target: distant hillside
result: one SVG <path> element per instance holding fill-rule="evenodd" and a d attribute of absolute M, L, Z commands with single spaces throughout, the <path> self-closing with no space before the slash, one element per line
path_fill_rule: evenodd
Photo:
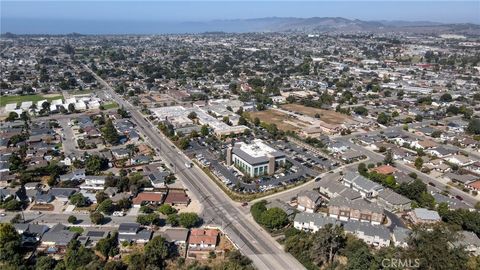
<path fill-rule="evenodd" d="M 4 33 L 3 37 L 13 37 L 17 34 L 33 34 L 42 35 L 46 34 L 78 36 L 82 34 L 166 34 L 218 32 L 240 33 L 251 32 L 282 32 L 305 33 L 343 33 L 370 32 L 374 33 L 393 32 L 441 34 L 446 33 L 480 36 L 480 25 L 470 24 L 446 24 L 424 21 L 415 22 L 401 21 L 370 21 L 354 20 L 337 17 L 319 17 L 305 18 L 283 17 L 270 17 L 268 18 L 242 19 L 184 22 L 135 21 L 100 21 L 45 19 L 7 19 L 1 22 L 4 30 L 8 28 L 10 33 Z M 31 32 L 23 32 L 26 25 L 36 25 L 35 30 Z M 52 30 L 52 25 L 56 26 Z"/>
<path fill-rule="evenodd" d="M 197 24 L 197 27 L 205 27 L 212 31 L 235 32 L 296 32 L 313 33 L 336 32 L 400 32 L 433 33 L 449 33 L 453 32 L 470 35 L 476 35 L 480 34 L 480 25 L 470 24 L 446 24 L 424 21 L 417 22 L 397 21 L 372 21 L 352 20 L 339 17 L 323 17 L 301 18 L 283 18 L 273 17 L 271 18 L 248 19 L 220 20 Z"/>

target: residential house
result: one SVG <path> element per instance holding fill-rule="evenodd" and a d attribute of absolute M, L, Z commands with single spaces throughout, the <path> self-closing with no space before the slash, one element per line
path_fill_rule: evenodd
<path fill-rule="evenodd" d="M 447 179 L 449 179 L 453 182 L 459 183 L 465 185 L 467 185 L 476 181 L 480 179 L 480 177 L 472 174 L 459 174 L 451 172 L 447 172 L 443 177 Z"/>
<path fill-rule="evenodd" d="M 121 223 L 118 228 L 118 240 L 120 243 L 125 242 L 131 243 L 133 242 L 139 244 L 144 244 L 148 242 L 151 238 L 152 234 L 152 231 L 146 229 L 141 227 L 140 224 L 136 223 Z"/>
<path fill-rule="evenodd" d="M 362 195 L 357 191 L 355 191 L 348 187 L 335 180 L 329 180 L 328 178 L 324 178 L 319 181 L 318 181 L 316 185 L 319 189 L 319 191 L 322 195 L 328 199 L 334 198 L 340 196 L 347 199 L 352 200 L 362 198 Z"/>
<path fill-rule="evenodd" d="M 129 158 L 130 152 L 128 149 L 124 148 L 116 148 L 111 150 L 113 157 L 118 160 L 123 159 Z"/>
<path fill-rule="evenodd" d="M 320 213 L 314 213 L 300 212 L 295 215 L 294 222 L 294 227 L 299 230 L 306 231 L 316 232 L 320 229 L 324 227 L 326 224 L 341 225 L 340 221 L 334 218 L 325 216 Z"/>
<path fill-rule="evenodd" d="M 396 226 L 393 230 L 392 237 L 393 242 L 394 246 L 398 247 L 402 247 L 404 248 L 408 247 L 408 243 L 407 243 L 409 235 L 410 235 L 411 232 L 412 231 L 406 228 Z"/>
<path fill-rule="evenodd" d="M 165 178 L 169 176 L 170 174 L 170 173 L 166 171 L 162 171 L 154 170 L 156 171 L 152 171 L 146 175 L 147 180 L 149 180 L 153 187 L 156 188 L 162 188 L 166 186 L 165 183 Z"/>
<path fill-rule="evenodd" d="M 189 249 L 198 250 L 214 250 L 217 245 L 219 235 L 219 231 L 215 229 L 192 229 L 188 240 Z"/>
<path fill-rule="evenodd" d="M 173 206 L 178 205 L 182 205 L 186 206 L 190 203 L 190 199 L 186 193 L 185 190 L 177 190 L 169 189 L 166 195 L 164 202 L 166 204 L 172 205 Z"/>
<path fill-rule="evenodd" d="M 393 212 L 402 211 L 407 211 L 411 209 L 411 200 L 397 193 L 390 189 L 384 189 L 380 191 L 379 192 L 377 198 L 376 203 L 388 210 Z"/>
<path fill-rule="evenodd" d="M 460 230 L 458 240 L 453 243 L 450 244 L 453 246 L 458 247 L 462 247 L 473 256 L 479 256 L 480 254 L 480 239 L 474 232 L 468 231 L 461 231 Z"/>
<path fill-rule="evenodd" d="M 85 180 L 85 169 L 78 169 L 70 173 L 63 175 L 60 176 L 60 181 L 80 181 Z"/>
<path fill-rule="evenodd" d="M 299 193 L 297 197 L 297 204 L 298 204 L 297 208 L 298 210 L 307 212 L 312 213 L 316 211 L 316 210 L 320 205 L 322 201 L 319 193 L 311 190 L 307 190 Z"/>
<path fill-rule="evenodd" d="M 158 233 L 160 235 L 165 238 L 167 242 L 173 243 L 176 245 L 180 245 L 184 246 L 186 245 L 189 233 L 189 229 L 177 228 L 169 228 L 164 231 Z M 154 238 L 155 236 L 157 233 L 155 233 Z"/>
<path fill-rule="evenodd" d="M 37 250 L 48 253 L 53 254 L 65 254 L 66 250 L 69 243 L 79 235 L 75 232 L 69 231 L 67 227 L 59 223 L 54 226 L 48 231 L 45 233 L 41 239 L 41 242 Z"/>
<path fill-rule="evenodd" d="M 347 171 L 342 179 L 342 183 L 346 186 L 351 188 L 356 191 L 360 192 L 361 196 L 365 198 L 373 198 L 377 196 L 379 191 L 384 188 L 380 185 L 364 177 L 357 172 Z"/>
<path fill-rule="evenodd" d="M 138 194 L 132 201 L 134 207 L 140 207 L 140 206 L 145 204 L 158 205 L 162 204 L 163 200 L 164 200 L 165 194 L 161 192 L 140 192 L 142 193 L 138 193 Z"/>
<path fill-rule="evenodd" d="M 425 150 L 425 153 L 434 156 L 438 158 L 444 158 L 452 155 L 457 153 L 459 151 L 452 150 L 454 149 L 449 149 L 442 146 L 439 146 L 437 147 Z"/>
<path fill-rule="evenodd" d="M 409 215 L 413 223 L 417 224 L 424 223 L 430 224 L 432 223 L 436 223 L 441 221 L 441 219 L 437 211 L 430 210 L 423 208 L 416 208 L 409 212 Z"/>
<path fill-rule="evenodd" d="M 475 160 L 470 159 L 470 158 L 463 155 L 454 155 L 443 158 L 450 163 L 460 166 L 458 167 L 463 167 L 471 165 L 475 163 Z"/>
<path fill-rule="evenodd" d="M 398 171 L 399 170 L 394 167 L 389 165 L 382 165 L 372 169 L 371 171 L 375 172 L 379 174 L 386 175 L 391 175 Z"/>
<path fill-rule="evenodd" d="M 362 199 L 350 201 L 341 197 L 336 197 L 331 199 L 329 203 L 328 212 L 329 216 L 343 221 L 347 221 L 352 220 L 372 223 L 373 224 L 381 224 L 384 218 L 384 213 L 383 209 L 374 203 L 370 203 Z"/>
<path fill-rule="evenodd" d="M 349 233 L 354 235 L 358 238 L 362 240 L 369 245 L 380 248 L 381 247 L 388 247 L 390 244 L 390 231 L 386 227 L 379 225 L 375 225 L 363 222 L 355 221 L 349 221 L 344 224 L 344 229 L 346 233 Z"/>

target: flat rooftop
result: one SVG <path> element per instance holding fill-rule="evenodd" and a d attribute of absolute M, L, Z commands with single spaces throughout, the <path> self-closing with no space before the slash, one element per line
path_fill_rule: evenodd
<path fill-rule="evenodd" d="M 270 155 L 278 151 L 264 143 L 262 140 L 257 139 L 252 141 L 252 143 L 248 144 L 247 144 L 243 142 L 238 143 L 240 149 L 250 156 L 256 158 L 265 156 Z"/>

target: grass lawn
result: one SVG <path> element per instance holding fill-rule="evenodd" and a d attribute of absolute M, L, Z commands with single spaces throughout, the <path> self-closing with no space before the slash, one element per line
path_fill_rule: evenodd
<path fill-rule="evenodd" d="M 81 234 L 85 231 L 84 230 L 82 227 L 72 226 L 68 228 L 69 231 L 79 233 L 77 234 Z"/>
<path fill-rule="evenodd" d="M 105 110 L 113 109 L 119 107 L 119 105 L 115 102 L 109 102 L 111 103 L 107 103 L 103 104 L 104 111 Z"/>
<path fill-rule="evenodd" d="M 20 96 L 17 95 L 13 96 L 0 96 L 0 107 L 4 107 L 6 104 L 15 103 L 19 103 L 27 101 L 37 102 L 45 99 L 49 101 L 49 102 L 56 99 L 63 99 L 63 95 L 56 95 L 52 96 L 52 95 L 47 96 L 41 95 L 24 95 Z"/>

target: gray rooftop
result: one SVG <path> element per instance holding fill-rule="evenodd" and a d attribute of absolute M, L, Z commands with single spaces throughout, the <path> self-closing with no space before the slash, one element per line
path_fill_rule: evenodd
<path fill-rule="evenodd" d="M 344 177 L 344 181 L 349 182 L 357 186 L 363 190 L 374 190 L 378 191 L 384 188 L 380 185 L 364 177 L 357 172 L 349 171 L 347 171 Z"/>
<path fill-rule="evenodd" d="M 382 239 L 385 240 L 389 240 L 390 238 L 390 231 L 385 227 L 381 225 L 373 225 L 369 223 L 366 222 L 354 221 L 343 222 L 345 231 L 350 233 L 363 232 L 364 235 L 373 236 L 377 236 Z"/>
<path fill-rule="evenodd" d="M 423 220 L 439 220 L 441 219 L 437 211 L 430 210 L 423 208 L 416 208 L 412 211 L 414 212 L 416 217 Z"/>
<path fill-rule="evenodd" d="M 308 223 L 313 222 L 315 226 L 319 227 L 320 228 L 324 227 L 326 224 L 341 225 L 340 221 L 331 217 L 323 216 L 322 214 L 318 213 L 313 213 L 301 212 L 296 214 L 294 221 L 296 222 L 303 223 Z"/>
<path fill-rule="evenodd" d="M 394 205 L 400 205 L 407 204 L 411 202 L 411 200 L 395 192 L 390 189 L 385 189 L 380 191 L 379 190 L 378 197 L 383 199 L 388 202 Z"/>
<path fill-rule="evenodd" d="M 346 199 L 342 197 L 335 197 L 330 200 L 329 205 L 330 206 L 344 207 L 348 207 L 352 209 L 365 210 L 367 210 L 376 213 L 384 213 L 383 208 L 382 208 L 376 204 L 372 203 L 370 203 L 362 199 L 360 199 L 352 201 Z"/>

